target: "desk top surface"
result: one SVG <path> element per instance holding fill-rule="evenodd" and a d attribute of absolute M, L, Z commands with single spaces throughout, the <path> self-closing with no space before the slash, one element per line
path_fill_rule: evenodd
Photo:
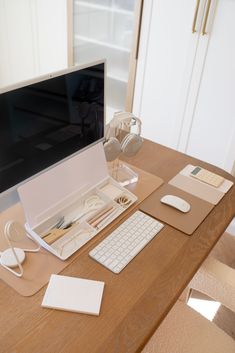
<path fill-rule="evenodd" d="M 96 317 L 41 308 L 41 304 L 45 291 L 45 287 L 32 297 L 22 297 L 4 283 L 0 281 L 0 332 L 1 352 L 26 352 L 94 353 L 124 353 L 139 352 L 156 329 L 211 250 L 235 215 L 235 187 L 233 187 L 215 207 L 204 221 L 190 237 L 179 231 L 166 225 L 156 238 L 118 275 L 112 273 L 88 257 L 88 252 L 102 239 L 97 237 L 83 247 L 74 261 L 64 270 L 61 274 L 105 281 L 105 289 L 100 316 Z M 197 160 L 175 151 L 145 140 L 143 147 L 137 156 L 127 161 L 134 165 L 160 177 L 167 182 L 187 164 L 199 164 Z M 210 169 L 234 181 L 231 176 L 215 167 L 210 166 Z M 200 166 L 209 167 L 206 163 L 200 162 Z"/>

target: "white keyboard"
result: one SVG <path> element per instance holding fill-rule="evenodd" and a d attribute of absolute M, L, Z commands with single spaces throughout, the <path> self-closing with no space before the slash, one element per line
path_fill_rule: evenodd
<path fill-rule="evenodd" d="M 89 255 L 98 262 L 116 274 L 121 272 L 124 267 L 150 242 L 163 227 L 163 224 L 140 211 L 136 211 L 97 246 L 92 250 L 90 251 Z"/>

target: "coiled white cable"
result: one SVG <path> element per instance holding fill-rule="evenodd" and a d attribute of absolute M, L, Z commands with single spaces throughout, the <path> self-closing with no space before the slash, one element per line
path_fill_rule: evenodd
<path fill-rule="evenodd" d="M 0 264 L 6 269 L 18 277 L 22 277 L 23 273 L 23 269 L 22 264 L 25 259 L 25 252 L 32 252 L 36 253 L 40 250 L 40 246 L 28 233 L 19 222 L 11 220 L 6 223 L 4 228 L 4 232 L 5 238 L 9 246 L 9 248 L 0 253 Z M 28 248 L 24 249 L 12 247 L 11 241 L 17 242 L 21 240 L 25 235 L 31 239 L 37 246 L 37 248 L 28 249 Z M 19 272 L 11 269 L 18 266 Z"/>

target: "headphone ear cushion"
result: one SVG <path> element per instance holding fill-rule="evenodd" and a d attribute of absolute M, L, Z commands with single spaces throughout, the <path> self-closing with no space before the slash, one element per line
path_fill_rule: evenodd
<path fill-rule="evenodd" d="M 122 151 L 127 157 L 131 157 L 135 155 L 140 149 L 142 145 L 143 141 L 142 137 L 139 135 L 133 134 L 130 134 L 126 135 L 122 142 L 121 147 Z"/>
<path fill-rule="evenodd" d="M 106 158 L 107 161 L 109 162 L 115 160 L 119 155 L 122 152 L 120 143 L 117 138 L 111 137 L 108 141 L 104 143 L 104 150 Z"/>

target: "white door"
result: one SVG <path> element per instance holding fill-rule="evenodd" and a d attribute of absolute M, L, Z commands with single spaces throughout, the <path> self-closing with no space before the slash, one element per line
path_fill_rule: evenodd
<path fill-rule="evenodd" d="M 185 102 L 187 101 L 189 88 L 199 40 L 203 16 L 205 8 L 205 1 L 191 0 L 153 0 L 150 7 L 150 1 L 145 2 L 142 28 L 141 41 L 137 71 L 134 107 L 133 112 L 142 119 L 143 125 L 142 132 L 143 136 L 157 142 L 176 149 L 183 121 Z"/>
<path fill-rule="evenodd" d="M 208 32 L 210 37 L 200 85 L 198 92 L 198 98 L 196 102 L 190 132 L 189 130 L 188 139 L 185 150 L 189 154 L 226 169 L 230 172 L 233 166 L 235 155 L 235 57 L 235 47 L 234 43 L 235 33 L 235 23 L 234 19 L 235 9 L 235 0 L 219 0 L 215 15 L 213 26 L 210 26 L 210 12 L 208 18 Z"/>

